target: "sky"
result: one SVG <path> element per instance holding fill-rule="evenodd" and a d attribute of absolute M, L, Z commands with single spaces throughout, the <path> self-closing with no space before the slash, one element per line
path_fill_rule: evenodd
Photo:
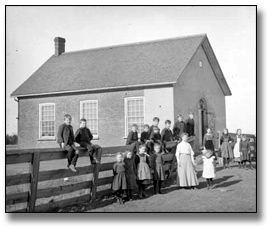
<path fill-rule="evenodd" d="M 241 128 L 244 133 L 256 134 L 256 26 L 255 7 L 220 7 L 216 6 L 196 7 L 172 6 L 158 7 L 105 7 L 99 6 L 85 7 L 55 7 L 49 6 L 37 7 L 19 6 L 15 7 L 7 7 L 6 14 L 6 132 L 10 134 L 17 133 L 17 102 L 9 95 L 38 69 L 54 52 L 54 37 L 60 36 L 66 38 L 66 52 L 120 44 L 206 33 L 226 79 L 232 92 L 232 96 L 226 96 L 226 110 L 227 126 L 230 132 L 235 132 L 237 128 Z"/>

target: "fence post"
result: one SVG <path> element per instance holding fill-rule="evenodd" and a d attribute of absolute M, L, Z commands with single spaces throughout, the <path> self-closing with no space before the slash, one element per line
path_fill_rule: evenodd
<path fill-rule="evenodd" d="M 99 171 L 101 162 L 102 152 L 102 148 L 99 148 L 97 152 L 97 159 L 99 162 L 94 165 L 93 178 L 93 183 L 91 191 L 91 201 L 95 200 L 97 187 L 97 183 L 99 175 Z"/>
<path fill-rule="evenodd" d="M 40 152 L 35 152 L 33 153 L 32 168 L 31 178 L 30 191 L 29 208 L 28 212 L 34 212 L 35 210 L 35 206 L 37 193 L 38 181 L 39 174 L 40 160 Z"/>

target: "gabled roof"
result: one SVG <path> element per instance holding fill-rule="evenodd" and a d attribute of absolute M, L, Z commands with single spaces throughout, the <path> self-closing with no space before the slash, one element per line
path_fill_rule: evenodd
<path fill-rule="evenodd" d="M 55 94 L 86 91 L 105 90 L 112 88 L 138 87 L 142 86 L 161 85 L 175 83 L 200 45 L 207 39 L 207 35 L 198 35 L 182 37 L 160 40 L 121 45 L 84 50 L 64 53 L 58 56 L 53 55 L 34 73 L 20 86 L 10 96 L 18 97 L 46 95 Z M 226 81 L 218 80 L 225 95 L 232 95 Z M 214 63 L 219 70 L 215 71 L 217 78 L 224 78 L 223 74 L 217 61 Z M 212 51 L 209 54 L 214 55 Z M 212 55 L 212 59 L 216 58 Z"/>

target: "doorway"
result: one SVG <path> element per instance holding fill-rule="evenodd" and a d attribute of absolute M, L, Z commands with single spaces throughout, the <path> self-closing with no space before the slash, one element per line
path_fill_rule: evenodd
<path fill-rule="evenodd" d="M 199 145 L 202 146 L 203 144 L 203 138 L 206 132 L 207 127 L 208 127 L 207 108 L 207 104 L 204 98 L 200 99 L 198 106 L 199 122 Z"/>

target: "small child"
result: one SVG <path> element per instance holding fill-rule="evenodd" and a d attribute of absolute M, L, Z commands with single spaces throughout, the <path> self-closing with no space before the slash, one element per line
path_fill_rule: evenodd
<path fill-rule="evenodd" d="M 204 152 L 202 157 L 203 161 L 203 175 L 202 173 L 203 178 L 206 178 L 207 184 L 207 189 L 211 189 L 213 186 L 213 178 L 215 178 L 215 164 L 214 166 L 215 156 L 213 155 L 213 151 L 207 149 L 202 152 Z"/>
<path fill-rule="evenodd" d="M 206 150 L 210 150 L 214 152 L 214 137 L 211 131 L 211 128 L 208 127 L 206 131 L 207 131 L 203 138 L 203 146 Z"/>
<path fill-rule="evenodd" d="M 153 120 L 153 124 L 150 128 L 149 133 L 150 138 L 152 134 L 154 129 L 152 128 L 157 127 L 159 131 L 160 131 L 159 127 L 158 127 L 160 119 L 158 117 L 154 117 Z"/>
<path fill-rule="evenodd" d="M 125 171 L 127 187 L 127 197 L 129 201 L 133 200 L 133 194 L 132 194 L 134 189 L 137 189 L 136 177 L 137 173 L 136 166 L 133 158 L 133 154 L 131 151 L 127 151 L 124 159 L 125 167 Z"/>
<path fill-rule="evenodd" d="M 176 121 L 173 127 L 173 133 L 177 133 L 176 137 L 180 137 L 182 133 L 184 133 L 186 131 L 185 126 L 185 122 L 183 121 L 183 117 L 180 113 L 177 117 L 177 123 Z"/>
<path fill-rule="evenodd" d="M 233 148 L 234 158 L 237 163 L 238 161 L 239 168 L 240 170 L 241 166 L 241 157 L 240 146 L 242 131 L 241 129 L 237 129 L 235 138 L 234 139 L 234 150 Z"/>
<path fill-rule="evenodd" d="M 162 158 L 163 153 L 161 150 L 161 145 L 156 143 L 154 146 L 154 152 L 150 159 L 151 161 L 151 173 L 153 174 L 153 178 L 154 194 L 158 194 L 156 193 L 162 194 L 161 187 L 162 189 L 162 183 L 165 179 L 165 174 L 163 166 L 163 156 Z"/>
<path fill-rule="evenodd" d="M 137 130 L 138 128 L 137 124 L 133 124 L 131 128 L 131 130 L 128 135 L 127 138 L 126 145 L 132 145 L 132 151 L 136 154 L 139 148 L 138 138 L 138 134 Z"/>
<path fill-rule="evenodd" d="M 165 123 L 165 127 L 162 131 L 161 133 L 161 137 L 163 145 L 162 149 L 166 152 L 171 151 L 174 153 L 176 149 L 176 142 L 174 142 L 173 135 L 173 134 L 170 128 L 171 126 L 171 122 L 170 120 L 166 120 Z"/>
<path fill-rule="evenodd" d="M 250 145 L 250 144 L 247 139 L 246 135 L 242 135 L 240 144 L 241 160 L 241 161 L 243 168 L 246 168 L 246 164 L 247 160 L 249 163 L 249 168 L 252 169 L 253 169 L 252 163 L 251 162 Z"/>
<path fill-rule="evenodd" d="M 137 180 L 139 192 L 139 198 L 147 197 L 145 190 L 146 190 L 146 184 L 147 186 L 150 182 L 151 178 L 150 166 L 149 159 L 148 160 L 149 155 L 147 154 L 146 153 L 146 146 L 145 144 L 141 144 L 139 147 L 139 152 L 135 157 L 135 162 L 137 169 Z"/>
<path fill-rule="evenodd" d="M 122 160 L 122 158 L 123 158 L 121 153 L 117 153 L 116 158 L 116 163 L 114 163 L 113 168 L 113 178 L 112 189 L 113 191 L 114 189 L 117 200 L 117 201 L 119 204 L 123 204 L 123 196 L 124 190 L 128 189 L 127 188 L 125 170 L 125 164 Z"/>
<path fill-rule="evenodd" d="M 153 132 L 151 133 L 150 140 L 152 140 L 153 143 L 157 143 L 162 144 L 162 140 L 161 135 L 159 131 L 159 128 L 155 126 L 153 128 Z"/>
<path fill-rule="evenodd" d="M 149 133 L 150 135 L 149 128 L 150 128 L 148 124 L 145 124 L 144 126 L 144 130 L 141 134 L 141 135 L 140 139 L 141 143 L 145 144 L 147 148 L 147 152 L 149 155 L 152 149 L 152 141 L 149 139 L 150 137 Z"/>
<path fill-rule="evenodd" d="M 170 120 L 166 120 L 165 123 L 165 128 L 162 130 L 161 135 L 162 142 L 164 143 L 173 141 L 173 136 L 172 132 L 170 128 L 171 126 L 171 122 Z"/>
<path fill-rule="evenodd" d="M 75 141 L 81 145 L 79 146 L 86 148 L 88 151 L 91 163 L 92 164 L 94 164 L 99 163 L 99 162 L 96 157 L 93 156 L 95 153 L 97 157 L 99 151 L 101 147 L 98 145 L 92 144 L 91 141 L 93 138 L 93 136 L 90 130 L 86 126 L 87 122 L 86 119 L 82 118 L 80 121 L 80 127 L 76 132 L 75 137 Z"/>
<path fill-rule="evenodd" d="M 61 148 L 62 148 L 69 153 L 67 155 L 68 163 L 67 167 L 73 172 L 77 172 L 76 168 L 75 167 L 79 156 L 79 152 L 76 147 L 74 143 L 74 137 L 73 128 L 71 125 L 72 118 L 71 115 L 67 114 L 64 117 L 64 123 L 59 126 L 57 137 L 57 141 Z"/>

